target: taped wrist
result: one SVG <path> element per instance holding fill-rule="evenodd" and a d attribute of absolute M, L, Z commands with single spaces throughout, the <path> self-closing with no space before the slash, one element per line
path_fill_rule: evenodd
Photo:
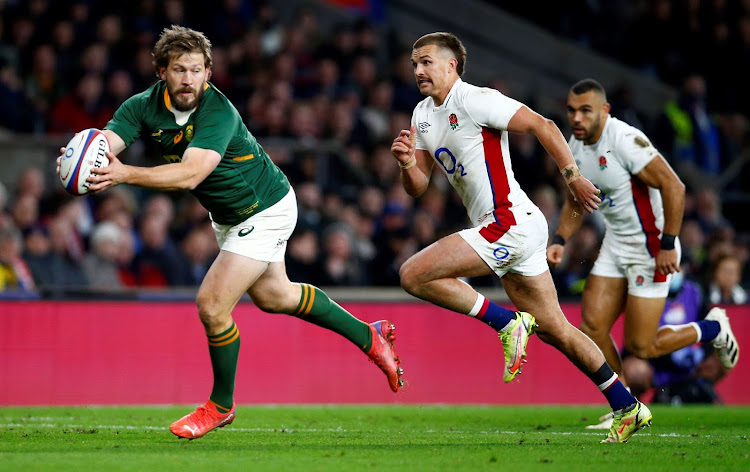
<path fill-rule="evenodd" d="M 676 237 L 675 235 L 671 235 L 664 233 L 662 236 L 660 244 L 660 249 L 665 250 L 671 250 L 675 249 L 675 241 Z"/>

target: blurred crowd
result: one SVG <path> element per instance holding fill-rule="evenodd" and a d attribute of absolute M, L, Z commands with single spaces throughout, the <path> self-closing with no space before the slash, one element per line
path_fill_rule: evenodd
<path fill-rule="evenodd" d="M 324 286 L 399 286 L 398 269 L 404 260 L 434 240 L 468 225 L 462 203 L 440 172 L 435 172 L 428 192 L 415 201 L 404 192 L 399 181 L 399 169 L 389 150 L 392 138 L 409 125 L 413 106 L 423 98 L 415 87 L 410 59 L 410 44 L 398 44 L 386 26 L 357 16 L 324 31 L 312 10 L 299 10 L 292 21 L 281 24 L 271 2 L 241 0 L 222 0 L 208 4 L 178 0 L 142 0 L 116 3 L 92 0 L 0 2 L 0 128 L 23 135 L 59 136 L 63 145 L 77 130 L 104 126 L 119 103 L 156 81 L 150 51 L 162 28 L 176 23 L 204 31 L 213 43 L 214 66 L 211 81 L 236 105 L 248 127 L 294 185 L 299 203 L 299 224 L 289 243 L 286 259 L 290 278 Z M 0 290 L 40 290 L 46 287 L 85 287 L 104 290 L 131 287 L 197 286 L 218 252 L 207 212 L 187 193 L 156 193 L 124 186 L 86 197 L 71 197 L 41 169 L 29 168 L 9 187 L 0 187 Z M 711 175 L 727 189 L 742 185 L 742 168 L 731 175 L 733 159 L 747 149 L 747 111 L 720 107 L 708 98 L 714 78 L 692 69 L 682 76 L 683 96 L 666 107 L 662 117 L 644 117 L 629 104 L 626 87 L 612 94 L 613 114 L 645 130 L 685 179 L 689 189 L 682 235 L 683 267 L 687 276 L 701 281 L 716 300 L 740 300 L 750 281 L 748 238 L 724 215 L 720 193 L 704 184 Z M 533 136 L 512 134 L 510 143 L 516 177 L 554 226 L 566 189 L 554 162 Z M 602 222 L 594 216 L 570 242 L 566 260 L 554 274 L 563 296 L 577 296 L 594 259 L 602 236 Z M 149 142 L 138 141 L 123 155 L 125 162 L 159 164 Z M 500 77 L 488 85 L 514 96 Z M 493 277 L 472 280 L 476 285 L 498 284 Z"/>

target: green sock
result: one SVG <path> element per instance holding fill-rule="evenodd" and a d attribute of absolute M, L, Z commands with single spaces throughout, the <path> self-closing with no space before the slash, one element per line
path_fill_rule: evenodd
<path fill-rule="evenodd" d="M 233 405 L 233 395 L 236 371 L 240 346 L 240 337 L 238 329 L 234 322 L 229 329 L 222 333 L 208 336 L 209 351 L 213 370 L 214 380 L 213 388 L 210 399 L 221 413 L 226 413 L 230 411 Z"/>
<path fill-rule="evenodd" d="M 335 332 L 346 338 L 366 352 L 372 347 L 372 333 L 370 326 L 352 315 L 332 300 L 322 291 L 312 285 L 301 283 L 302 292 L 300 301 L 298 306 L 292 314 L 304 320 Z"/>

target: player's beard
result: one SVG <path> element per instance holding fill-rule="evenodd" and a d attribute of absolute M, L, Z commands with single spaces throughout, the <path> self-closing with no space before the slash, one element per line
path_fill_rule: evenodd
<path fill-rule="evenodd" d="M 188 101 L 181 98 L 178 94 L 186 90 L 182 89 L 175 95 L 168 87 L 168 91 L 170 98 L 171 103 L 174 108 L 179 111 L 184 112 L 193 110 L 202 99 L 204 95 L 205 89 L 205 82 L 198 87 L 197 93 L 194 100 Z M 195 94 L 196 90 L 189 90 Z"/>
<path fill-rule="evenodd" d="M 588 129 L 584 128 L 584 134 L 578 139 L 582 141 L 586 144 L 592 144 L 592 140 L 598 135 L 601 128 L 601 117 L 597 115 L 597 118 L 591 124 Z"/>

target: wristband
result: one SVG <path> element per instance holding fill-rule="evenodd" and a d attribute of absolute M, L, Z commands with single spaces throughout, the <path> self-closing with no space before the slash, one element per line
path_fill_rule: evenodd
<path fill-rule="evenodd" d="M 401 168 L 402 169 L 408 169 L 412 167 L 416 164 L 416 157 L 412 156 L 407 162 L 403 163 L 398 162 Z"/>
<path fill-rule="evenodd" d="M 675 242 L 676 236 L 664 233 L 661 238 L 660 249 L 663 250 L 671 250 L 675 249 Z"/>
<path fill-rule="evenodd" d="M 579 168 L 574 164 L 569 164 L 560 171 L 567 185 L 569 185 L 576 180 L 581 176 Z"/>
<path fill-rule="evenodd" d="M 552 244 L 558 244 L 562 246 L 564 246 L 566 242 L 566 241 L 561 235 L 557 234 L 555 234 L 552 239 Z"/>

